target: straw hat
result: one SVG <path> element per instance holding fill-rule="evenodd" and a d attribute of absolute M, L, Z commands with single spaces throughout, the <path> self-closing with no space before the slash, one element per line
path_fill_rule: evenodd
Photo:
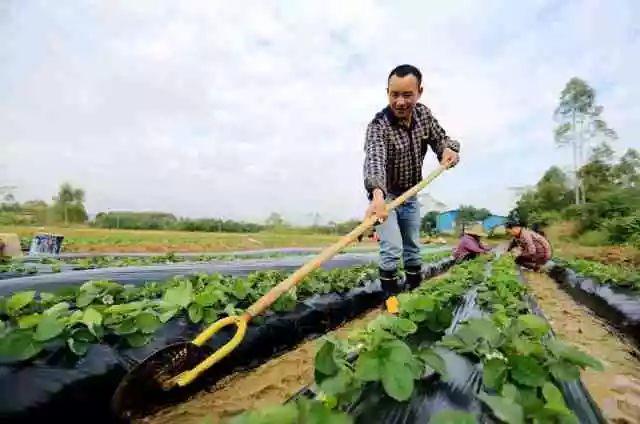
<path fill-rule="evenodd" d="M 478 224 L 476 224 L 464 229 L 464 234 L 474 235 L 480 237 L 488 237 L 488 235 L 484 230 L 482 226 Z"/>

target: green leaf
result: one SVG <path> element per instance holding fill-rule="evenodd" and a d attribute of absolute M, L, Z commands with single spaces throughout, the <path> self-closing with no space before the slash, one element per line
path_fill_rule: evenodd
<path fill-rule="evenodd" d="M 428 423 L 429 424 L 476 424 L 477 421 L 474 415 L 466 412 L 454 410 L 444 410 L 439 412 L 432 416 Z"/>
<path fill-rule="evenodd" d="M 325 341 L 316 354 L 315 359 L 315 369 L 323 374 L 328 375 L 333 375 L 338 372 L 338 368 L 335 362 L 333 356 L 335 348 L 335 344 L 329 341 Z"/>
<path fill-rule="evenodd" d="M 410 363 L 413 359 L 413 355 L 409 346 L 405 343 L 399 340 L 394 340 L 387 342 L 383 343 L 380 347 L 384 355 L 388 357 L 388 360 L 396 363 L 401 365 L 405 365 Z"/>
<path fill-rule="evenodd" d="M 88 342 L 80 340 L 77 340 L 73 338 L 68 338 L 67 341 L 70 350 L 75 354 L 79 356 L 84 356 L 88 350 L 89 344 Z"/>
<path fill-rule="evenodd" d="M 382 363 L 381 378 L 383 387 L 388 395 L 398 401 L 405 401 L 409 399 L 414 389 L 414 380 L 413 375 L 407 367 L 399 366 L 395 362 L 386 361 Z"/>
<path fill-rule="evenodd" d="M 519 325 L 524 329 L 528 330 L 535 336 L 540 337 L 545 335 L 549 332 L 550 328 L 549 324 L 542 318 L 536 315 L 532 314 L 527 314 L 525 315 L 520 315 L 517 319 Z"/>
<path fill-rule="evenodd" d="M 530 416 L 541 410 L 544 406 L 544 402 L 539 395 L 537 388 L 521 387 L 518 388 L 519 396 L 518 402 L 523 408 L 526 416 Z"/>
<path fill-rule="evenodd" d="M 382 375 L 382 362 L 380 357 L 377 352 L 370 351 L 361 353 L 356 361 L 355 368 L 355 374 L 357 379 L 364 381 L 377 381 L 381 379 Z"/>
<path fill-rule="evenodd" d="M 67 313 L 68 313 L 70 305 L 66 302 L 60 302 L 52 306 L 43 312 L 43 314 L 52 316 L 57 318 Z"/>
<path fill-rule="evenodd" d="M 408 319 L 402 318 L 395 316 L 383 315 L 377 320 L 376 324 L 381 328 L 389 331 L 399 337 L 406 337 L 407 335 L 415 333 L 417 330 L 417 325 L 412 321 Z"/>
<path fill-rule="evenodd" d="M 166 290 L 163 299 L 167 303 L 184 308 L 187 308 L 189 304 L 193 301 L 193 292 L 192 285 L 191 281 L 185 280 L 181 280 L 176 287 L 173 287 Z"/>
<path fill-rule="evenodd" d="M 114 333 L 118 335 L 125 335 L 134 333 L 137 331 L 137 327 L 135 317 L 129 317 L 121 322 L 113 328 Z"/>
<path fill-rule="evenodd" d="M 302 422 L 298 420 L 298 414 L 299 416 L 297 405 L 293 403 L 289 403 L 282 405 L 268 406 L 259 410 L 246 412 L 232 419 L 229 424 L 296 424 Z"/>
<path fill-rule="evenodd" d="M 551 339 L 547 344 L 547 345 L 551 351 L 556 357 L 564 359 L 580 367 L 590 367 L 598 371 L 603 371 L 604 369 L 602 363 L 598 360 L 572 346 L 566 344 L 556 339 Z"/>
<path fill-rule="evenodd" d="M 540 343 L 532 341 L 522 338 L 517 338 L 512 341 L 513 346 L 517 353 L 523 355 L 529 355 L 533 354 L 535 355 L 540 354 L 540 355 L 544 354 L 544 349 Z"/>
<path fill-rule="evenodd" d="M 325 379 L 320 383 L 320 387 L 323 392 L 330 395 L 339 395 L 347 390 L 349 386 L 352 381 L 352 377 L 346 370 L 342 370 L 334 375 Z"/>
<path fill-rule="evenodd" d="M 148 334 L 137 333 L 133 333 L 126 336 L 127 343 L 132 347 L 134 347 L 134 348 L 143 346 L 147 344 L 151 341 L 152 337 L 152 335 Z"/>
<path fill-rule="evenodd" d="M 515 403 L 510 399 L 497 396 L 491 396 L 481 392 L 478 396 L 483 402 L 489 406 L 494 416 L 503 421 L 510 424 L 524 424 L 524 414 L 521 406 Z"/>
<path fill-rule="evenodd" d="M 203 313 L 203 319 L 205 324 L 210 324 L 218 320 L 218 312 L 216 309 L 212 308 L 204 308 Z M 258 316 L 252 321 L 256 322 L 260 319 L 264 317 Z"/>
<path fill-rule="evenodd" d="M 56 297 L 56 295 L 52 293 L 45 292 L 41 292 L 39 295 L 40 298 L 42 303 L 47 304 L 49 304 L 53 302 Z"/>
<path fill-rule="evenodd" d="M 484 363 L 483 370 L 483 384 L 488 388 L 499 390 L 502 386 L 506 377 L 507 370 L 507 366 L 503 360 L 497 358 L 493 358 Z"/>
<path fill-rule="evenodd" d="M 426 365 L 439 374 L 443 379 L 447 379 L 447 373 L 446 364 L 444 360 L 435 350 L 431 349 L 424 349 L 419 352 L 418 356 L 424 361 Z"/>
<path fill-rule="evenodd" d="M 193 323 L 197 323 L 201 321 L 203 317 L 203 307 L 197 303 L 193 303 L 189 306 L 188 311 L 189 318 Z"/>
<path fill-rule="evenodd" d="M 30 331 L 13 331 L 0 339 L 0 356 L 3 357 L 9 358 L 16 361 L 21 361 L 29 359 L 38 354 L 42 349 L 42 344 L 33 339 L 33 333 Z"/>
<path fill-rule="evenodd" d="M 162 323 L 166 323 L 177 314 L 179 310 L 178 306 L 171 305 L 161 301 L 162 302 L 157 309 L 158 311 L 158 316 L 161 322 Z"/>
<path fill-rule="evenodd" d="M 513 401 L 517 403 L 520 397 L 518 388 L 512 384 L 505 384 L 502 389 L 502 396 Z"/>
<path fill-rule="evenodd" d="M 14 316 L 22 309 L 30 303 L 31 303 L 34 298 L 36 291 L 23 291 L 13 294 L 6 302 L 6 309 L 9 316 Z"/>
<path fill-rule="evenodd" d="M 135 317 L 135 324 L 138 330 L 143 333 L 147 334 L 151 334 L 155 332 L 161 325 L 159 318 L 152 312 L 142 312 Z"/>
<path fill-rule="evenodd" d="M 99 292 L 95 292 L 83 291 L 81 290 L 78 294 L 76 298 L 76 306 L 79 308 L 83 308 L 91 304 L 96 297 L 98 296 Z"/>
<path fill-rule="evenodd" d="M 514 380 L 522 385 L 534 387 L 542 386 L 547 381 L 547 374 L 545 370 L 534 358 L 527 356 L 514 356 L 509 358 L 511 370 L 511 375 Z"/>
<path fill-rule="evenodd" d="M 42 319 L 39 322 L 34 335 L 33 338 L 38 341 L 45 341 L 50 340 L 56 337 L 61 334 L 65 327 L 65 323 L 54 316 L 48 315 L 43 315 Z"/>
<path fill-rule="evenodd" d="M 235 279 L 233 286 L 233 294 L 236 298 L 240 300 L 244 300 L 247 296 L 249 293 L 249 286 L 247 282 L 245 280 L 241 279 Z"/>
<path fill-rule="evenodd" d="M 446 347 L 453 350 L 459 350 L 467 348 L 469 346 L 465 342 L 455 335 L 451 334 L 443 337 L 439 343 L 440 346 Z"/>
<path fill-rule="evenodd" d="M 37 313 L 36 314 L 32 314 L 23 316 L 18 319 L 18 327 L 21 329 L 25 329 L 32 328 L 36 326 L 37 326 L 41 319 L 41 315 Z"/>
<path fill-rule="evenodd" d="M 299 416 L 298 421 L 299 423 L 310 424 L 352 424 L 353 420 L 348 415 L 341 412 L 334 411 L 326 407 L 323 403 L 315 401 L 303 400 L 305 401 L 298 401 Z M 269 424 L 272 423 L 280 423 L 280 421 L 270 421 Z"/>
<path fill-rule="evenodd" d="M 566 410 L 566 405 L 562 394 L 558 388 L 553 384 L 548 382 L 544 384 L 542 389 L 543 395 L 547 402 L 547 406 L 551 406 Z"/>
<path fill-rule="evenodd" d="M 95 309 L 89 306 L 84 312 L 82 316 L 82 321 L 93 334 L 96 335 L 96 328 L 102 324 L 102 315 Z"/>
<path fill-rule="evenodd" d="M 561 360 L 549 366 L 550 371 L 554 378 L 560 381 L 572 381 L 578 379 L 580 376 L 580 369 L 575 365 L 565 361 Z"/>

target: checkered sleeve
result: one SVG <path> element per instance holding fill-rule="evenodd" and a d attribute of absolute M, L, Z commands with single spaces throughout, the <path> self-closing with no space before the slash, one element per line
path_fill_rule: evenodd
<path fill-rule="evenodd" d="M 384 131 L 383 126 L 379 123 L 374 121 L 368 125 L 366 133 L 364 167 L 363 171 L 364 175 L 364 184 L 370 200 L 373 196 L 373 190 L 377 188 L 381 189 L 386 196 L 387 191 L 386 184 L 386 164 L 387 160 L 386 153 L 386 147 L 384 143 L 383 133 Z"/>
<path fill-rule="evenodd" d="M 449 138 L 444 130 L 428 108 L 426 108 L 426 116 L 429 128 L 429 144 L 435 153 L 439 161 L 442 159 L 443 152 L 446 147 L 456 152 L 460 152 L 460 143 Z"/>

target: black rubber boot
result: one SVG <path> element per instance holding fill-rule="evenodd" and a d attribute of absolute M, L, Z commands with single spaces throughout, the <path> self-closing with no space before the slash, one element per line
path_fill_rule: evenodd
<path fill-rule="evenodd" d="M 397 274 L 397 270 L 388 271 L 380 269 L 379 272 L 381 284 L 382 289 L 386 297 L 392 296 L 400 291 L 399 284 L 399 279 Z"/>
<path fill-rule="evenodd" d="M 419 286 L 422 281 L 422 266 L 411 266 L 406 268 L 406 279 L 407 287 L 412 290 Z"/>

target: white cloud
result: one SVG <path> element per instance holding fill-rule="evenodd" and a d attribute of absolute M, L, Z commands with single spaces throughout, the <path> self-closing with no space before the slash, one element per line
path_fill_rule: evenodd
<path fill-rule="evenodd" d="M 572 75 L 584 76 L 599 92 L 607 120 L 620 132 L 620 147 L 638 146 L 640 49 L 639 8 L 632 2 L 588 2 L 582 5 L 551 1 L 512 5 L 502 2 L 416 2 L 399 5 L 386 2 L 156 2 L 58 2 L 54 5 L 13 1 L 0 25 L 0 164 L 4 179 L 19 186 L 18 198 L 50 198 L 60 181 L 69 180 L 87 189 L 87 207 L 93 212 L 109 209 L 167 210 L 183 215 L 262 219 L 275 210 L 298 220 L 317 210 L 328 220 L 360 216 L 365 205 L 361 176 L 364 128 L 375 112 L 384 106 L 385 75 L 395 64 L 409 62 L 421 67 L 425 75 L 425 100 L 448 131 L 463 142 L 463 163 L 432 186 L 433 196 L 452 206 L 467 202 L 505 213 L 513 199 L 507 187 L 534 183 L 550 164 L 565 164 L 569 155 L 553 147 L 551 116 L 560 90 Z M 424 169 L 434 166 L 432 157 Z"/>

